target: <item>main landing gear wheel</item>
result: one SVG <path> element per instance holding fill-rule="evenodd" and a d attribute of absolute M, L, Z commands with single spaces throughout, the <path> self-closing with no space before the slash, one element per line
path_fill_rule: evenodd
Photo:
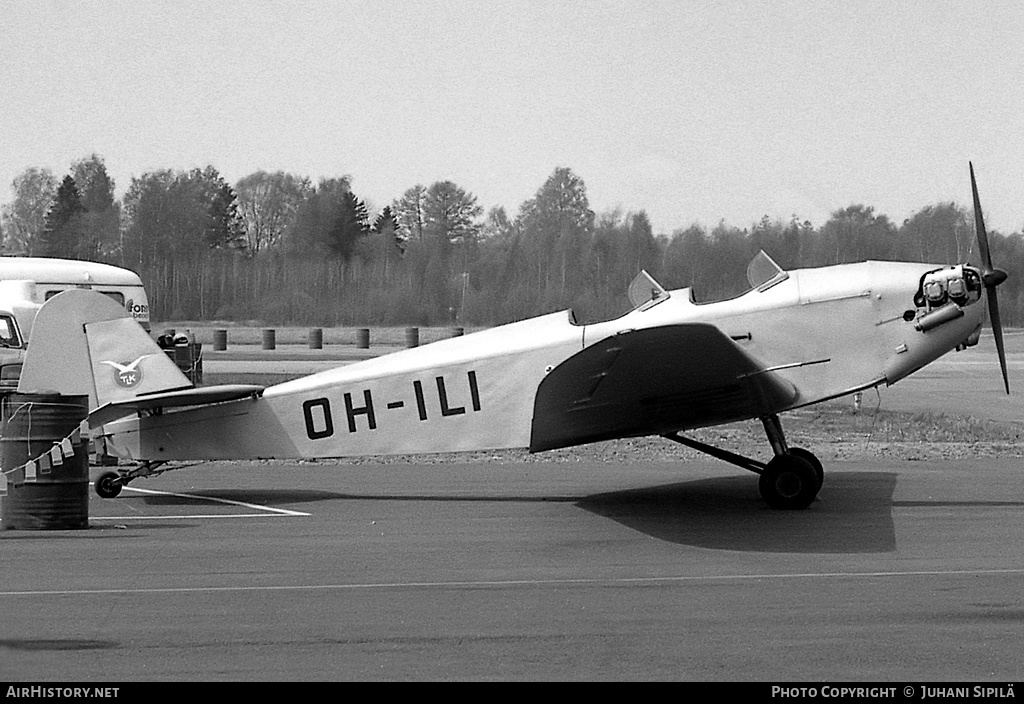
<path fill-rule="evenodd" d="M 821 486 L 821 480 L 814 465 L 798 453 L 776 455 L 759 475 L 759 490 L 763 499 L 771 508 L 791 510 L 805 509 L 814 500 Z"/>
<path fill-rule="evenodd" d="M 116 472 L 110 471 L 102 474 L 95 480 L 94 487 L 97 495 L 103 498 L 113 498 L 119 495 L 123 486 L 121 476 Z"/>
<path fill-rule="evenodd" d="M 801 458 L 808 462 L 814 469 L 818 477 L 819 489 L 823 483 L 824 477 L 823 465 L 817 457 L 811 452 L 803 448 L 795 447 L 790 447 L 788 453 Z"/>
<path fill-rule="evenodd" d="M 663 435 L 663 437 L 760 475 L 759 488 L 763 500 L 772 508 L 790 510 L 807 508 L 817 496 L 823 484 L 824 474 L 822 463 L 815 455 L 806 449 L 787 446 L 782 427 L 777 415 L 772 414 L 760 417 L 775 456 L 768 464 L 688 438 L 677 432 Z"/>

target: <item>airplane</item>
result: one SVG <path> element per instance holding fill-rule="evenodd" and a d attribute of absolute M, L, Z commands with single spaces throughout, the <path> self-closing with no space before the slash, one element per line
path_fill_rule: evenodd
<path fill-rule="evenodd" d="M 825 478 L 822 463 L 808 450 L 787 444 L 779 414 L 901 380 L 949 351 L 976 345 L 988 309 L 1007 394 L 1009 388 L 996 288 L 1008 275 L 992 265 L 972 164 L 970 168 L 980 266 L 874 261 L 786 271 L 761 251 L 746 270 L 752 289 L 734 299 L 696 304 L 689 288 L 667 291 L 643 271 L 628 290 L 635 308 L 619 319 L 579 325 L 568 310 L 408 349 L 267 387 L 243 384 L 194 387 L 121 306 L 91 291 L 71 291 L 55 296 L 38 312 L 18 391 L 24 393 L 89 394 L 88 431 L 114 455 L 135 464 L 99 475 L 94 488 L 101 497 L 115 497 L 128 482 L 172 469 L 170 462 L 215 460 L 313 458 L 527 448 L 539 452 L 624 437 L 661 436 L 758 474 L 759 493 L 770 508 L 805 509 L 816 499 Z M 689 430 L 751 419 L 761 420 L 773 455 L 767 463 L 703 443 L 683 434 Z"/>

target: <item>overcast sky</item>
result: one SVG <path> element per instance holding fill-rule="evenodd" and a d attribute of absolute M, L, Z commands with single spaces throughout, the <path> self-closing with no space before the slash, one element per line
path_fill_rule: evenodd
<path fill-rule="evenodd" d="M 48 167 L 61 177 L 73 161 L 95 152 L 103 158 L 121 196 L 133 177 L 154 170 L 214 166 L 231 183 L 256 170 L 282 170 L 314 179 L 349 174 L 356 194 L 379 210 L 414 184 L 450 179 L 476 196 L 485 210 L 501 204 L 513 217 L 557 166 L 568 166 L 585 181 L 593 210 L 647 211 L 658 233 L 692 224 L 748 226 L 765 215 L 788 220 L 793 213 L 820 226 L 833 210 L 861 202 L 899 222 L 926 205 L 951 200 L 970 205 L 968 159 L 974 162 L 988 227 L 1007 233 L 1024 229 L 1024 3 L 1015 1 L 813 2 L 473 0 L 124 2 L 0 0 L 0 203 L 12 200 L 12 178 L 29 166 Z"/>

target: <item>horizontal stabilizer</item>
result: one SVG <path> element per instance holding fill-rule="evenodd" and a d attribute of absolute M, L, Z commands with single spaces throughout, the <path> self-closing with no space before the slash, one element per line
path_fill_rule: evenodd
<path fill-rule="evenodd" d="M 570 357 L 550 372 L 539 386 L 534 406 L 530 450 L 536 452 L 621 437 L 662 434 L 762 416 L 787 407 L 798 395 L 791 383 L 767 370 L 715 326 L 707 324 L 683 324 L 632 331 L 607 338 Z"/>
<path fill-rule="evenodd" d="M 88 417 L 89 427 L 97 427 L 121 418 L 140 412 L 227 402 L 249 397 L 256 398 L 262 394 L 264 387 L 256 385 L 237 384 L 187 388 L 134 397 L 130 399 L 108 402 L 91 412 Z"/>

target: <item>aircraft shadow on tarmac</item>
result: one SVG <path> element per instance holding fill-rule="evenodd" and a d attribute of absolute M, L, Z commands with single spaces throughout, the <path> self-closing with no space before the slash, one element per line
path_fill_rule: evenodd
<path fill-rule="evenodd" d="M 1024 502 L 893 500 L 898 475 L 888 472 L 829 472 L 820 496 L 806 511 L 781 511 L 768 508 L 759 496 L 756 479 L 746 475 L 727 476 L 590 495 L 582 498 L 578 496 L 425 493 L 361 494 L 299 489 L 197 489 L 185 494 L 160 494 L 137 497 L 150 506 L 201 506 L 219 500 L 274 506 L 326 501 L 438 502 L 443 503 L 475 502 L 490 503 L 519 502 L 568 503 L 660 540 L 704 548 L 764 553 L 844 554 L 893 552 L 897 547 L 892 512 L 896 508 L 948 507 L 955 508 L 1024 506 Z M 183 527 L 181 523 L 149 524 L 143 527 Z"/>
<path fill-rule="evenodd" d="M 156 506 L 205 504 L 209 500 L 228 500 L 270 506 L 344 500 L 378 501 L 497 502 L 566 502 L 663 541 L 709 548 L 756 552 L 822 553 L 866 553 L 889 552 L 897 548 L 891 509 L 902 503 L 893 500 L 897 476 L 888 472 L 830 472 L 820 496 L 806 511 L 781 511 L 768 508 L 759 496 L 756 478 L 745 475 L 727 476 L 583 496 L 503 495 L 499 493 L 478 495 L 424 494 L 350 494 L 318 490 L 290 489 L 222 489 L 192 490 L 186 495 L 163 494 L 143 496 L 144 503 Z"/>
<path fill-rule="evenodd" d="M 756 480 L 748 476 L 730 476 L 594 495 L 579 501 L 578 506 L 661 540 L 706 548 L 756 552 L 820 553 L 873 553 L 895 551 L 896 543 L 892 514 L 896 475 L 888 472 L 827 473 L 820 496 L 807 510 L 781 511 L 768 508 L 759 496 Z"/>

